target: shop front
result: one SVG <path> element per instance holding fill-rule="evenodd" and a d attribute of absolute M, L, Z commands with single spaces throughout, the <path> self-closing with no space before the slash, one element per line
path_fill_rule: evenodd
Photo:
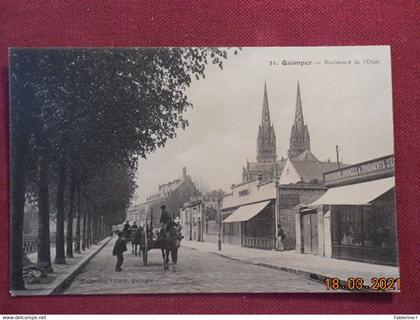
<path fill-rule="evenodd" d="M 389 265 L 398 265 L 396 226 L 394 166 L 393 155 L 358 164 L 341 170 L 325 173 L 325 181 L 329 188 L 327 192 L 317 200 L 309 205 L 301 205 L 296 212 L 296 251 L 305 254 L 312 254 L 340 259 L 344 259 Z"/>
<path fill-rule="evenodd" d="M 248 247 L 264 249 L 272 249 L 274 246 L 274 226 L 272 222 L 274 218 L 274 209 L 275 200 L 270 201 L 265 201 L 253 204 L 241 206 L 237 209 L 223 221 L 223 233 L 226 244 L 227 243 Z"/>
<path fill-rule="evenodd" d="M 262 249 L 273 249 L 275 246 L 275 219 L 276 185 L 272 181 L 263 183 L 261 180 L 255 180 L 243 184 L 232 186 L 232 193 L 225 196 L 223 202 L 223 208 L 221 209 L 222 219 L 223 243 Z"/>

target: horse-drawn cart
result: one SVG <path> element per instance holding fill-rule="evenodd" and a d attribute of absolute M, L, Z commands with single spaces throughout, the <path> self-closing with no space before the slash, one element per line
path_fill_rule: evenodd
<path fill-rule="evenodd" d="M 161 249 L 161 247 L 157 236 L 154 235 L 153 230 L 152 230 L 146 225 L 145 227 L 146 231 L 142 228 L 142 233 L 139 244 L 143 262 L 144 265 L 147 265 L 148 259 L 148 251 L 152 249 Z"/>
<path fill-rule="evenodd" d="M 173 223 L 168 226 L 167 231 L 162 234 L 154 234 L 153 229 L 147 225 L 132 229 L 132 228 L 127 231 L 126 238 L 126 243 L 131 242 L 132 246 L 132 253 L 137 255 L 137 252 L 142 256 L 143 265 L 147 265 L 148 261 L 148 251 L 152 249 L 161 249 L 164 262 L 164 268 L 167 269 L 169 264 L 169 254 L 171 254 L 172 261 L 175 265 L 177 261 L 178 250 L 182 237 L 180 224 Z M 137 251 L 137 247 L 140 249 Z"/>

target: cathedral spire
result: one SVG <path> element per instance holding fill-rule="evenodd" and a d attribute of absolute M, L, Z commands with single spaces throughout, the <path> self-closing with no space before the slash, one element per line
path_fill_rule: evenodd
<path fill-rule="evenodd" d="M 266 81 L 264 84 L 264 91 L 263 104 L 262 117 L 261 126 L 267 128 L 269 128 L 271 125 L 269 110 L 268 99 L 267 88 Z"/>
<path fill-rule="evenodd" d="M 303 114 L 302 107 L 301 97 L 299 81 L 297 83 L 297 88 L 296 105 L 295 116 L 295 120 L 294 124 L 301 128 L 304 126 Z"/>
<path fill-rule="evenodd" d="M 302 107 L 302 103 L 299 80 L 297 86 L 296 106 L 295 113 L 295 118 L 291 133 L 290 142 L 289 154 L 289 158 L 294 158 L 306 150 L 310 151 L 310 138 L 308 128 L 304 123 Z"/>
<path fill-rule="evenodd" d="M 274 129 L 271 123 L 269 111 L 269 105 L 268 101 L 267 86 L 264 82 L 264 90 L 263 103 L 261 123 L 258 130 L 257 147 L 257 162 L 276 162 L 276 141 Z"/>

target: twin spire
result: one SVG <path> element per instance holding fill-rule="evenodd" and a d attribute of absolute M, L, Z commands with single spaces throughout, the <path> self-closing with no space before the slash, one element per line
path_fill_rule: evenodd
<path fill-rule="evenodd" d="M 264 85 L 264 91 L 263 104 L 261 124 L 258 129 L 257 146 L 257 163 L 270 163 L 276 161 L 276 139 L 275 135 L 274 128 L 271 123 L 269 111 L 267 88 L 266 83 Z"/>
<path fill-rule="evenodd" d="M 290 144 L 288 152 L 288 157 L 292 160 L 298 156 L 306 150 L 310 151 L 310 138 L 308 128 L 304 123 L 301 97 L 299 81 L 298 80 L 297 87 L 296 107 L 295 114 L 295 120 L 292 128 L 290 140 Z"/>
<path fill-rule="evenodd" d="M 269 110 L 268 97 L 267 90 L 267 86 L 265 81 L 264 86 L 264 91 L 263 104 L 262 117 L 261 126 L 266 127 L 272 126 L 271 125 Z"/>
<path fill-rule="evenodd" d="M 258 129 L 257 148 L 257 162 L 261 163 L 274 162 L 276 161 L 276 139 L 274 129 L 271 123 L 269 111 L 269 107 L 267 89 L 267 85 L 265 81 L 264 86 L 264 92 L 262 113 L 261 124 Z M 299 80 L 297 86 L 296 108 L 295 113 L 295 118 L 291 133 L 290 142 L 290 146 L 288 153 L 289 158 L 293 159 L 306 150 L 310 150 L 310 139 L 307 125 L 304 124 L 300 89 Z"/>

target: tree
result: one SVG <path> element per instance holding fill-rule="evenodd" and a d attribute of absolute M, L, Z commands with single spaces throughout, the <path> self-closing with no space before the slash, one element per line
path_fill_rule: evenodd
<path fill-rule="evenodd" d="M 75 203 L 76 194 L 80 184 L 80 193 L 85 202 L 87 245 L 93 233 L 95 241 L 114 223 L 122 220 L 133 193 L 134 174 L 138 159 L 165 145 L 166 140 L 176 138 L 176 129 L 188 127 L 188 121 L 183 118 L 183 113 L 192 106 L 185 92 L 193 78 L 204 78 L 206 65 L 211 62 L 223 67 L 222 61 L 227 58 L 227 51 L 213 48 L 160 48 L 156 49 L 41 49 L 14 50 L 11 54 L 12 116 L 12 168 L 11 172 L 12 190 L 12 289 L 23 289 L 22 270 L 22 230 L 27 177 L 31 177 L 33 183 L 37 184 L 40 224 L 39 247 L 39 260 L 50 265 L 49 238 L 49 218 L 53 191 L 56 201 L 57 229 L 56 263 L 65 263 L 64 250 L 64 213 L 67 209 L 67 256 L 72 257 L 72 221 L 75 208 L 80 209 Z M 37 176 L 27 174 L 34 160 L 38 165 Z M 69 182 L 68 206 L 66 209 L 65 198 L 67 181 Z M 105 189 L 111 185 L 112 193 Z"/>

